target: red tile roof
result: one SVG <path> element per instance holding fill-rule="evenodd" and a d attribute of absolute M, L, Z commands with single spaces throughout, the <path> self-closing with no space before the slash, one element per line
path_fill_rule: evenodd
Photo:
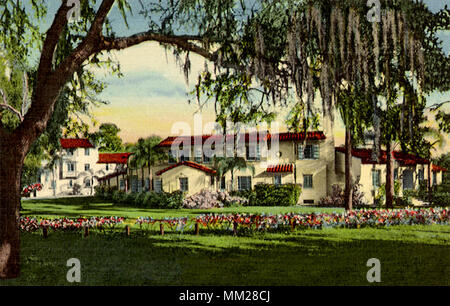
<path fill-rule="evenodd" d="M 204 144 L 206 140 L 210 140 L 212 142 L 223 142 L 235 136 L 233 135 L 226 135 L 226 137 L 220 134 L 218 135 L 212 135 L 190 136 L 172 136 L 168 137 L 159 143 L 158 147 L 170 147 L 176 140 L 178 143 L 187 142 L 192 146 L 193 144 L 194 146 L 196 139 L 199 144 Z M 245 137 L 245 142 L 247 143 L 251 141 L 262 141 L 269 140 L 273 138 L 278 137 L 280 141 L 302 141 L 305 137 L 305 133 L 290 133 L 290 132 L 274 134 L 264 133 L 258 133 L 247 133 L 239 135 Z M 326 138 L 323 132 L 315 131 L 317 132 L 307 132 L 306 137 L 307 140 L 322 140 Z"/>
<path fill-rule="evenodd" d="M 268 166 L 266 172 L 271 173 L 277 173 L 288 172 L 292 173 L 293 171 L 293 165 L 291 164 L 285 164 L 283 165 L 278 165 Z"/>
<path fill-rule="evenodd" d="M 158 176 L 170 170 L 180 166 L 186 166 L 191 167 L 195 169 L 203 171 L 209 174 L 214 174 L 217 172 L 216 171 L 207 167 L 201 165 L 194 162 L 188 161 L 184 161 L 176 164 L 172 165 L 157 172 L 156 173 Z"/>
<path fill-rule="evenodd" d="M 446 172 L 447 170 L 446 168 L 436 165 L 433 164 L 432 167 L 432 171 L 438 172 L 443 171 L 441 172 Z"/>
<path fill-rule="evenodd" d="M 91 142 L 87 139 L 60 139 L 60 143 L 62 148 L 64 149 L 75 148 L 92 148 L 94 147 Z"/>
<path fill-rule="evenodd" d="M 268 140 L 277 137 L 279 138 L 279 141 L 301 141 L 305 140 L 305 133 L 299 133 L 286 132 L 282 133 L 274 134 L 269 134 L 268 136 Z M 307 132 L 306 135 L 306 140 L 322 140 L 326 139 L 326 137 L 322 131 L 316 131 L 312 132 Z"/>
<path fill-rule="evenodd" d="M 97 163 L 102 164 L 127 164 L 128 159 L 131 154 L 132 156 L 132 153 L 100 153 L 99 155 L 99 159 Z"/>
<path fill-rule="evenodd" d="M 394 151 L 393 156 L 394 154 L 394 160 L 398 161 L 401 164 L 405 166 L 421 164 L 428 164 L 429 162 L 428 160 L 417 156 L 399 151 Z M 352 156 L 359 158 L 361 158 L 363 164 L 377 164 L 372 159 L 372 149 L 352 149 Z M 386 151 L 382 150 L 380 152 L 379 160 L 378 164 L 386 164 L 387 160 L 387 155 Z M 334 149 L 338 152 L 345 153 L 345 147 L 337 147 Z"/>

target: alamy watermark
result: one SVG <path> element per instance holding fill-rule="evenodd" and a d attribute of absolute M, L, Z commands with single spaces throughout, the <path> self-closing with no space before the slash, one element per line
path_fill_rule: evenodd
<path fill-rule="evenodd" d="M 67 267 L 71 267 L 70 268 L 67 273 L 66 276 L 67 281 L 71 283 L 76 282 L 81 282 L 81 264 L 79 259 L 75 258 L 69 258 L 71 259 L 67 260 Z"/>
<path fill-rule="evenodd" d="M 210 159 L 214 157 L 240 157 L 252 160 L 260 160 L 263 156 L 264 160 L 263 163 L 274 164 L 278 164 L 279 141 L 278 137 L 279 125 L 277 121 L 269 126 L 265 123 L 260 123 L 258 127 L 247 125 L 243 123 L 235 123 L 227 122 L 225 131 L 221 126 L 214 122 L 210 122 L 204 125 L 202 119 L 201 115 L 196 114 L 194 117 L 194 129 L 193 133 L 190 125 L 186 122 L 176 122 L 172 127 L 171 131 L 172 135 L 181 135 L 176 137 L 171 144 L 170 153 L 171 157 L 175 159 L 184 158 L 190 159 L 193 154 L 194 160 L 206 158 Z"/>
<path fill-rule="evenodd" d="M 70 7 L 70 8 L 67 14 L 67 18 L 69 22 L 75 22 L 80 20 L 81 14 L 81 7 L 80 0 L 68 0 L 67 2 L 67 6 Z"/>
<path fill-rule="evenodd" d="M 368 21 L 373 23 L 374 22 L 381 22 L 381 5 L 380 0 L 368 0 L 367 3 L 367 7 L 369 7 L 370 8 L 366 16 Z"/>
<path fill-rule="evenodd" d="M 380 260 L 376 258 L 370 258 L 367 262 L 367 267 L 371 267 L 371 269 L 369 269 L 366 275 L 366 277 L 367 281 L 371 283 L 376 282 L 381 282 L 381 267 Z"/>

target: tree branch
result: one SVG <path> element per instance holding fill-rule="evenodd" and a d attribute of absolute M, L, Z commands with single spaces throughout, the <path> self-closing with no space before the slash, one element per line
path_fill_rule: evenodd
<path fill-rule="evenodd" d="M 0 103 L 0 108 L 8 110 L 17 116 L 21 122 L 23 121 L 23 117 L 20 111 L 16 110 L 15 108 L 8 104 L 6 96 L 3 90 L 1 88 L 0 91 L 0 95 L 2 96 L 3 102 L 4 103 Z"/>
<path fill-rule="evenodd" d="M 52 24 L 46 33 L 46 37 L 43 44 L 43 48 L 41 54 L 38 71 L 38 80 L 43 81 L 46 76 L 50 73 L 52 69 L 52 65 L 53 57 L 55 50 L 57 44 L 64 29 L 68 22 L 67 14 L 71 8 L 67 5 L 67 0 L 63 0 L 60 7 L 57 12 L 54 19 Z"/>
<path fill-rule="evenodd" d="M 160 34 L 149 31 L 147 32 L 141 32 L 128 37 L 115 38 L 107 37 L 102 37 L 102 41 L 98 46 L 98 51 L 121 50 L 142 43 L 142 42 L 153 41 L 182 48 L 183 50 L 195 53 L 213 62 L 217 61 L 217 54 L 209 52 L 209 51 L 193 43 L 194 40 L 201 41 L 202 37 L 187 35 L 170 35 Z"/>

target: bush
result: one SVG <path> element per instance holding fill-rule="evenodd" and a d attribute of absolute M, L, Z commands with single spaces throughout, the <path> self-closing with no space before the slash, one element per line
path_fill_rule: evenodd
<path fill-rule="evenodd" d="M 107 186 L 108 185 L 98 185 L 94 187 L 95 196 L 96 196 L 102 199 L 108 200 L 112 200 L 112 197 L 115 190 L 116 192 L 116 188 Z"/>
<path fill-rule="evenodd" d="M 297 205 L 301 192 L 301 187 L 297 185 L 293 184 L 278 185 L 268 184 L 257 184 L 254 189 L 256 194 L 255 199 L 253 204 L 256 206 L 292 206 Z"/>
<path fill-rule="evenodd" d="M 319 206 L 324 207 L 345 207 L 345 195 L 344 190 L 340 185 L 334 184 L 336 185 L 332 185 L 332 194 L 329 196 L 320 199 Z M 364 193 L 360 191 L 361 184 L 356 184 L 353 186 L 352 203 L 353 208 L 363 207 L 369 205 L 364 200 Z"/>
<path fill-rule="evenodd" d="M 230 196 L 235 197 L 241 198 L 246 200 L 244 204 L 243 202 L 243 206 L 256 206 L 256 192 L 253 190 L 240 190 L 238 191 L 233 191 L 229 192 Z"/>
<path fill-rule="evenodd" d="M 183 200 L 183 208 L 202 209 L 218 208 L 221 207 L 241 206 L 249 200 L 235 196 L 231 196 L 228 192 L 224 191 L 216 191 L 202 190 L 202 191 Z"/>
<path fill-rule="evenodd" d="M 433 193 L 432 201 L 432 205 L 442 207 L 446 206 L 450 206 L 450 192 L 435 192 L 437 193 Z"/>
<path fill-rule="evenodd" d="M 165 193 L 166 199 L 165 197 L 165 201 L 160 204 L 165 204 L 163 205 L 165 206 L 160 208 L 176 209 L 181 208 L 183 204 L 183 201 L 185 196 L 184 192 L 180 191 L 175 191 L 171 193 Z"/>
<path fill-rule="evenodd" d="M 146 192 L 142 192 L 134 194 L 134 205 L 138 207 L 145 206 L 145 204 Z"/>

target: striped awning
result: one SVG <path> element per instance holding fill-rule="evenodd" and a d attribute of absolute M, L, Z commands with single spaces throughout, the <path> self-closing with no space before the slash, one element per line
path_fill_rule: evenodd
<path fill-rule="evenodd" d="M 268 166 L 266 172 L 271 173 L 292 173 L 293 171 L 293 165 L 291 164 L 284 164 L 282 165 L 276 165 Z"/>

